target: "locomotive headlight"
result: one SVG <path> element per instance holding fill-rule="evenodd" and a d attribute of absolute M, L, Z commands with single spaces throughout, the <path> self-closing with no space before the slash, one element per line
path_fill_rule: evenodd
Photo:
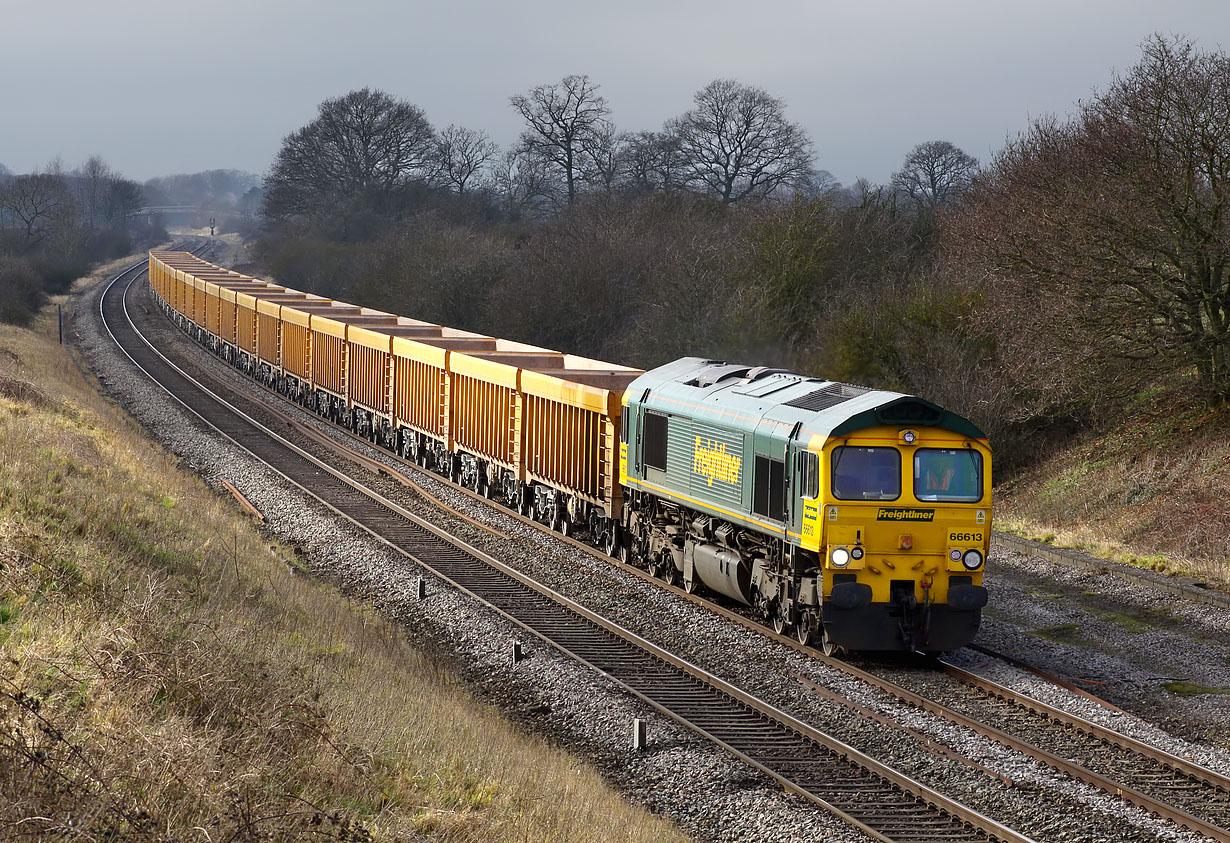
<path fill-rule="evenodd" d="M 962 561 L 965 568 L 972 571 L 978 569 L 983 563 L 983 557 L 980 551 L 972 549 L 964 554 Z"/>
<path fill-rule="evenodd" d="M 832 550 L 830 556 L 831 563 L 836 567 L 843 568 L 848 565 L 851 558 L 850 552 L 845 547 L 839 547 Z"/>
<path fill-rule="evenodd" d="M 852 548 L 850 552 L 851 558 L 855 560 L 859 560 L 863 558 L 864 554 L 863 548 L 857 546 Z"/>

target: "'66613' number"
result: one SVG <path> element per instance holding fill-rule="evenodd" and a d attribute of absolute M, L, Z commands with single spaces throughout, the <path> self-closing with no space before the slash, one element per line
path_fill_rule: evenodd
<path fill-rule="evenodd" d="M 983 540 L 983 533 L 976 531 L 966 532 L 954 531 L 950 531 L 948 538 L 949 543 L 980 544 Z"/>

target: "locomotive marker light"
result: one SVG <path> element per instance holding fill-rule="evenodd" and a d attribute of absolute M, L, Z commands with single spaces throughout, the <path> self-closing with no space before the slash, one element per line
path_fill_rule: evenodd
<path fill-rule="evenodd" d="M 908 446 L 914 445 L 917 440 L 917 433 L 912 430 L 905 430 L 901 432 L 900 439 L 901 443 Z"/>
<path fill-rule="evenodd" d="M 969 570 L 976 570 L 982 565 L 983 561 L 982 555 L 978 550 L 972 549 L 965 553 L 962 559 L 963 565 Z"/>
<path fill-rule="evenodd" d="M 955 562 L 962 560 L 962 551 L 959 549 L 952 549 L 950 552 L 950 559 Z"/>
<path fill-rule="evenodd" d="M 862 547 L 855 546 L 851 551 L 851 556 L 854 560 L 858 560 L 862 559 L 864 555 L 864 551 Z"/>

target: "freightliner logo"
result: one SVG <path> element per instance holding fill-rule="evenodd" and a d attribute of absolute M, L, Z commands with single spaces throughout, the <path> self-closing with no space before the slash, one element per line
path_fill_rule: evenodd
<path fill-rule="evenodd" d="M 741 457 L 736 454 L 727 453 L 727 444 L 695 436 L 693 471 L 707 478 L 709 487 L 717 480 L 738 486 L 741 466 Z"/>
<path fill-rule="evenodd" d="M 889 508 L 879 508 L 877 515 L 877 521 L 902 521 L 931 522 L 934 518 L 935 510 L 929 509 Z"/>

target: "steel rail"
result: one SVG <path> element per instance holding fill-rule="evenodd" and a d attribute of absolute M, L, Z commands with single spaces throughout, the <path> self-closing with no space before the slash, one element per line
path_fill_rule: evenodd
<path fill-rule="evenodd" d="M 205 423 L 261 460 L 252 443 L 254 437 L 298 456 L 300 465 L 281 464 L 273 469 L 333 511 L 489 605 L 552 646 L 603 673 L 658 710 L 723 747 L 781 783 L 880 840 L 995 839 L 1013 843 L 1026 843 L 1027 838 L 870 758 L 735 687 L 538 584 L 478 550 L 470 548 L 257 423 L 235 408 L 226 408 L 227 416 L 242 421 L 243 431 L 225 431 L 217 415 L 206 419 L 205 402 L 185 400 L 165 383 L 165 376 L 154 380 Z M 169 361 L 140 332 L 125 309 L 128 328 L 163 366 L 202 396 L 227 406 L 222 399 Z M 519 584 L 518 594 L 532 593 L 556 607 L 545 621 L 515 604 L 520 597 L 509 597 L 510 580 Z M 475 576 L 473 560 L 481 560 L 484 570 L 499 572 L 504 580 L 483 598 L 466 580 Z M 845 779 L 859 792 L 854 798 L 833 787 Z M 151 373 L 117 337 L 116 342 L 138 367 Z M 879 790 L 884 801 L 866 799 L 868 787 Z M 378 514 L 398 516 L 380 526 Z M 585 627 L 602 632 L 596 644 Z M 329 501 L 321 493 L 331 485 L 335 496 Z M 99 306 L 106 321 L 106 294 Z M 832 767 L 833 758 L 841 762 L 845 770 Z M 404 545 L 420 543 L 413 551 Z M 422 547 L 425 535 L 433 538 Z"/>

